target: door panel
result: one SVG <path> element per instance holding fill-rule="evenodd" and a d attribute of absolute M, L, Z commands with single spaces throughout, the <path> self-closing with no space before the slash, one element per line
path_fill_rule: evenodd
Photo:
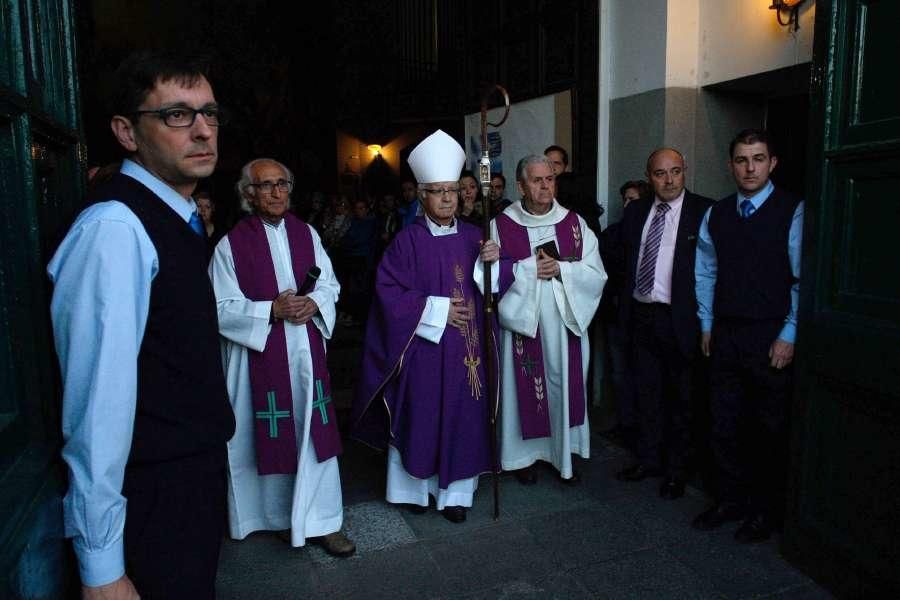
<path fill-rule="evenodd" d="M 839 35 L 844 34 L 845 40 L 838 37 L 835 52 L 843 57 L 844 61 L 833 65 L 841 82 L 841 97 L 845 138 L 843 142 L 847 144 L 862 143 L 900 137 L 900 90 L 895 83 L 898 57 L 897 25 L 900 21 L 900 2 L 885 0 L 856 0 L 840 4 L 836 12 L 844 11 L 838 17 L 845 28 Z"/>
<path fill-rule="evenodd" d="M 63 485 L 60 464 L 60 386 L 52 340 L 48 306 L 50 286 L 45 269 L 63 223 L 74 209 L 83 189 L 83 149 L 75 65 L 75 36 L 71 0 L 8 0 L 0 3 L 0 466 L 0 598 L 46 598 L 69 597 L 68 586 L 78 578 L 64 540 L 61 505 Z"/>
<path fill-rule="evenodd" d="M 895 196 L 900 190 L 900 159 L 880 160 L 874 158 L 870 161 L 834 166 L 835 198 L 837 204 L 834 208 L 837 242 L 833 256 L 838 272 L 831 286 L 833 302 L 830 307 L 843 312 L 891 321 L 900 307 L 900 264 L 890 242 L 896 240 L 900 218 L 900 204 Z"/>
<path fill-rule="evenodd" d="M 785 555 L 842 597 L 896 597 L 900 590 L 900 546 L 896 541 L 900 512 L 900 287 L 900 261 L 897 257 L 900 219 L 900 92 L 894 74 L 897 58 L 896 23 L 900 21 L 900 3 L 889 0 L 818 0 L 811 101 L 810 180 L 806 201 L 797 356 L 790 498 L 784 540 Z"/>
<path fill-rule="evenodd" d="M 805 524 L 818 530 L 827 541 L 843 552 L 878 569 L 888 569 L 892 557 L 886 550 L 891 547 L 896 531 L 889 524 L 895 505 L 889 493 L 897 474 L 898 454 L 897 445 L 892 440 L 897 430 L 877 411 L 862 410 L 858 402 L 859 388 L 826 378 L 815 390 L 819 398 L 816 426 L 810 430 L 808 493 L 804 495 L 802 508 Z M 866 444 L 858 443 L 865 438 Z"/>

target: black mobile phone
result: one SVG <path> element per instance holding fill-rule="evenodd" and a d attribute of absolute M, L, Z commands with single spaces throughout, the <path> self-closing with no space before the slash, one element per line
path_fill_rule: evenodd
<path fill-rule="evenodd" d="M 295 295 L 299 296 L 303 296 L 308 294 L 315 288 L 316 282 L 321 274 L 321 270 L 318 266 L 314 265 L 309 268 L 305 279 Z"/>
<path fill-rule="evenodd" d="M 545 255 L 558 261 L 561 260 L 556 244 L 553 240 L 550 240 L 542 244 L 541 244 L 535 248 L 535 255 L 537 255 L 539 250 L 543 250 Z"/>

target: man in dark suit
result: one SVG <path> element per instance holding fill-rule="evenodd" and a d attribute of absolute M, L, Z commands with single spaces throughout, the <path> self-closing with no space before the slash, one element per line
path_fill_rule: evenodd
<path fill-rule="evenodd" d="M 684 186 L 686 166 L 682 153 L 672 148 L 659 148 L 648 157 L 646 174 L 654 192 L 654 196 L 633 202 L 626 211 L 621 231 L 625 257 L 625 280 L 620 301 L 620 313 L 625 330 L 632 336 L 637 397 L 639 435 L 637 449 L 638 462 L 617 473 L 621 481 L 639 481 L 649 477 L 666 475 L 659 492 L 663 498 L 674 499 L 683 496 L 690 448 L 690 424 L 692 393 L 692 362 L 698 345 L 700 333 L 694 279 L 694 265 L 697 235 L 704 214 L 711 204 L 710 200 L 687 191 Z"/>

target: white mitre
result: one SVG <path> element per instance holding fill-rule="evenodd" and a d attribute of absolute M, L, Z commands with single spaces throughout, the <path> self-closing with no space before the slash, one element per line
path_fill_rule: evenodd
<path fill-rule="evenodd" d="M 437 130 L 413 149 L 408 158 L 408 163 L 418 183 L 428 183 L 454 181 L 458 179 L 466 158 L 463 148 L 450 136 L 442 130 Z"/>

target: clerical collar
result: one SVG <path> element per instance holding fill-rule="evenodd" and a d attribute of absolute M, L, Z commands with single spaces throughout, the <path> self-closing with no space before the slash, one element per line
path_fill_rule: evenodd
<path fill-rule="evenodd" d="M 512 204 L 504 210 L 504 214 L 520 225 L 527 227 L 537 227 L 554 225 L 565 218 L 569 211 L 561 206 L 554 200 L 551 210 L 543 215 L 537 215 L 527 212 L 524 208 L 523 202 L 519 201 Z"/>
<path fill-rule="evenodd" d="M 457 219 L 454 217 L 449 225 L 442 225 L 436 222 L 429 216 L 425 213 L 424 217 L 429 230 L 434 236 L 439 236 L 452 234 L 457 232 Z"/>
<path fill-rule="evenodd" d="M 260 217 L 260 219 L 265 226 L 276 230 L 280 230 L 285 222 L 283 217 L 277 224 L 273 224 L 270 222 Z"/>
<path fill-rule="evenodd" d="M 523 198 L 520 203 L 523 211 L 529 215 L 536 217 L 543 217 L 550 213 L 554 207 L 552 203 L 547 212 L 540 214 L 534 213 L 528 209 L 525 202 Z"/>

